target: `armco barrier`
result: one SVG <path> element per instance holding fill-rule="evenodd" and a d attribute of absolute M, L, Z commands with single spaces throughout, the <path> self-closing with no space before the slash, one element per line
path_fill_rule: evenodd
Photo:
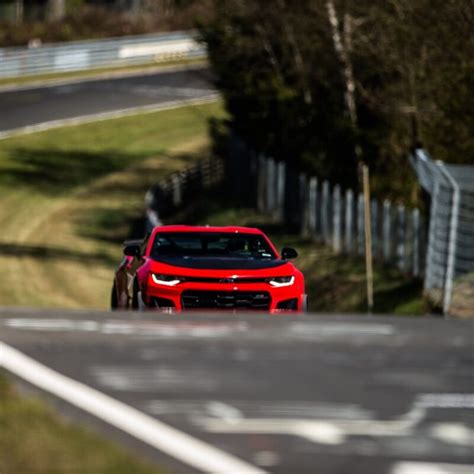
<path fill-rule="evenodd" d="M 205 57 L 206 53 L 205 48 L 196 41 L 194 32 L 174 32 L 163 34 L 141 35 L 99 40 L 78 41 L 45 45 L 37 47 L 24 47 L 0 48 L 0 78 L 25 76 L 63 72 L 77 71 L 107 67 L 134 65 L 178 59 L 191 59 Z"/>

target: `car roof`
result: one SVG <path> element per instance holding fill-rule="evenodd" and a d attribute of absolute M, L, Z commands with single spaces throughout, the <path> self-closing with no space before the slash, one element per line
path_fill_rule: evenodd
<path fill-rule="evenodd" d="M 201 226 L 179 225 L 167 225 L 163 226 L 155 227 L 153 233 L 155 234 L 161 232 L 173 232 L 196 233 L 214 233 L 218 232 L 231 233 L 237 233 L 258 234 L 262 235 L 264 233 L 262 231 L 256 228 L 239 226 Z"/>

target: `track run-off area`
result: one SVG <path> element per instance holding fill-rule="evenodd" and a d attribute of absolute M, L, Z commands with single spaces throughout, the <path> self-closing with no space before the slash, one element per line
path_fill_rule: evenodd
<path fill-rule="evenodd" d="M 6 309 L 0 310 L 0 366 L 39 391 L 80 421 L 98 419 L 94 426 L 175 472 L 254 473 L 331 473 L 398 474 L 471 473 L 474 456 L 473 322 L 427 318 L 414 319 L 373 316 L 230 314 L 180 314 L 99 312 Z"/>

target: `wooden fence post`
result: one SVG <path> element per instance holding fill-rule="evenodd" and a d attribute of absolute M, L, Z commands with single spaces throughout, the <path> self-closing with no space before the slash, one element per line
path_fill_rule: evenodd
<path fill-rule="evenodd" d="M 322 184 L 321 209 L 320 216 L 321 214 L 322 239 L 324 243 L 328 244 L 330 240 L 329 219 L 330 196 L 329 189 L 329 183 L 326 179 Z"/>
<path fill-rule="evenodd" d="M 406 271 L 406 261 L 405 257 L 406 251 L 406 245 L 405 241 L 406 235 L 406 217 L 405 208 L 401 203 L 397 209 L 397 247 L 397 265 L 400 271 Z"/>
<path fill-rule="evenodd" d="M 412 265 L 413 271 L 413 275 L 416 277 L 420 276 L 420 246 L 420 230 L 421 232 L 420 223 L 420 213 L 419 209 L 414 209 L 412 213 L 412 229 L 413 237 L 412 247 L 413 251 L 412 255 L 413 255 Z"/>
<path fill-rule="evenodd" d="M 309 207 L 308 226 L 308 230 L 310 235 L 314 238 L 316 231 L 316 215 L 317 193 L 317 178 L 311 177 L 309 184 Z"/>
<path fill-rule="evenodd" d="M 285 162 L 282 161 L 277 164 L 277 180 L 276 187 L 277 185 L 276 207 L 276 211 L 274 216 L 277 221 L 282 222 L 284 218 L 285 182 L 285 172 L 286 174 Z"/>
<path fill-rule="evenodd" d="M 383 260 L 388 263 L 392 257 L 392 235 L 391 208 L 391 204 L 389 200 L 384 200 L 383 205 L 383 218 L 382 226 L 383 248 Z"/>
<path fill-rule="evenodd" d="M 351 189 L 347 189 L 345 195 L 345 224 L 344 228 L 345 234 L 345 251 L 350 254 L 353 250 L 353 230 L 354 224 L 353 219 L 354 215 L 353 200 L 353 192 Z"/>
<path fill-rule="evenodd" d="M 357 254 L 361 256 L 365 254 L 365 250 L 364 246 L 365 242 L 364 213 L 364 197 L 362 193 L 359 193 L 358 197 L 357 208 Z"/>
<path fill-rule="evenodd" d="M 301 235 L 306 236 L 308 235 L 309 223 L 309 208 L 308 189 L 307 178 L 302 172 L 299 176 L 299 196 L 300 218 L 300 227 Z"/>
<path fill-rule="evenodd" d="M 379 207 L 378 202 L 374 197 L 371 201 L 371 226 L 372 248 L 372 252 L 373 256 L 378 257 L 379 253 L 379 211 L 378 213 Z"/>
<path fill-rule="evenodd" d="M 333 229 L 332 244 L 334 252 L 339 253 L 341 252 L 341 246 L 342 222 L 341 213 L 342 209 L 341 196 L 341 190 L 339 185 L 336 185 L 333 190 L 333 210 L 332 208 L 333 216 Z"/>

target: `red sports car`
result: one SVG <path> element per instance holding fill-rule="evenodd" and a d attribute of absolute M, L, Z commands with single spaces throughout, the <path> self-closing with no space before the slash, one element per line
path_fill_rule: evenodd
<path fill-rule="evenodd" d="M 266 235 L 258 229 L 243 227 L 175 226 L 157 226 L 145 240 L 125 242 L 124 257 L 116 273 L 112 290 L 111 305 L 113 309 L 132 309 L 155 308 L 179 310 L 195 309 L 287 311 L 305 311 L 307 306 L 303 274 L 287 260 L 298 256 L 293 248 L 283 248 L 281 256 Z"/>

